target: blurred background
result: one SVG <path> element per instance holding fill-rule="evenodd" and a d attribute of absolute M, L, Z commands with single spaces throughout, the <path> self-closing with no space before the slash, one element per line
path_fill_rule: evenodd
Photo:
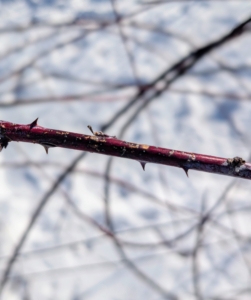
<path fill-rule="evenodd" d="M 250 162 L 251 90 L 251 21 L 251 1 L 208 1 L 88 0 L 0 0 L 0 119 L 21 124 L 28 124 L 38 117 L 41 126 L 91 135 L 87 125 L 128 141 L 229 158 L 239 156 Z M 50 149 L 48 156 L 40 145 L 12 143 L 0 155 L 0 272 L 1 300 L 42 300 L 46 299 L 75 300 L 113 300 L 212 299 L 216 300 L 251 299 L 251 225 L 250 182 L 229 177 L 191 171 L 188 178 L 181 169 L 147 163 L 145 173 L 139 163 L 129 160 L 58 148 Z M 245 20 L 249 20 L 243 30 L 228 39 L 223 38 Z M 199 57 L 198 49 L 221 40 Z"/>

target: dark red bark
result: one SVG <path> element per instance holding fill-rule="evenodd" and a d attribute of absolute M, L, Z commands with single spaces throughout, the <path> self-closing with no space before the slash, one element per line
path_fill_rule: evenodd
<path fill-rule="evenodd" d="M 187 173 L 190 169 L 212 173 L 237 177 L 251 179 L 251 164 L 245 162 L 241 157 L 235 157 L 231 159 L 224 158 L 194 153 L 187 152 L 164 148 L 128 142 L 120 140 L 115 137 L 109 136 L 101 132 L 93 132 L 93 135 L 87 135 L 64 131 L 49 129 L 39 126 L 37 120 L 27 125 L 21 125 L 4 121 L 0 121 L 0 141 L 1 149 L 7 146 L 10 141 L 34 143 L 42 145 L 48 154 L 48 148 L 53 147 L 59 147 L 85 151 L 135 160 L 141 163 L 143 170 L 146 163 L 153 163 L 173 166 L 181 168 Z"/>

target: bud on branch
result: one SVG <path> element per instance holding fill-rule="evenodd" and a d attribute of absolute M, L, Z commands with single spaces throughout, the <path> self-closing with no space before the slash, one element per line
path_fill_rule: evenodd
<path fill-rule="evenodd" d="M 167 165 L 181 168 L 188 174 L 189 169 L 248 179 L 251 179 L 251 164 L 239 157 L 235 157 L 230 159 L 181 151 L 134 143 L 123 141 L 118 139 L 114 136 L 110 136 L 102 132 L 94 132 L 91 126 L 88 126 L 93 135 L 87 135 L 45 128 L 38 125 L 37 120 L 27 125 L 20 125 L 4 121 L 0 121 L 0 150 L 7 147 L 10 141 L 34 143 L 42 145 L 48 154 L 48 149 L 52 147 L 59 147 L 85 151 L 135 160 L 139 162 L 144 170 L 146 163 L 153 163 Z"/>

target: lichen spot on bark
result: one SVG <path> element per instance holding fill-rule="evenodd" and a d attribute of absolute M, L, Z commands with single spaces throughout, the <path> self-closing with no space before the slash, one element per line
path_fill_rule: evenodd
<path fill-rule="evenodd" d="M 172 156 L 174 154 L 174 150 L 170 150 L 172 151 L 169 151 L 168 156 Z"/>
<path fill-rule="evenodd" d="M 141 144 L 143 145 L 140 145 L 141 150 L 142 149 L 146 149 L 145 150 L 149 149 L 149 145 Z"/>

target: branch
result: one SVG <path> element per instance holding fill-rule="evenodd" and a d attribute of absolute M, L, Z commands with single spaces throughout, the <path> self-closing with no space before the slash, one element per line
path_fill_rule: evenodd
<path fill-rule="evenodd" d="M 240 23 L 229 32 L 227 34 L 212 42 L 193 51 L 180 60 L 162 73 L 158 76 L 151 82 L 143 88 L 140 88 L 137 94 L 120 110 L 113 116 L 111 120 L 102 126 L 102 130 L 105 130 L 117 121 L 121 115 L 122 115 L 126 112 L 140 100 L 146 104 L 162 94 L 172 83 L 181 77 L 185 74 L 201 59 L 214 50 L 235 38 L 240 36 L 248 30 L 247 27 L 251 21 L 251 17 Z"/>
<path fill-rule="evenodd" d="M 251 163 L 246 163 L 241 157 L 235 157 L 230 159 L 175 150 L 128 142 L 120 140 L 113 136 L 110 136 L 102 132 L 94 132 L 91 126 L 88 126 L 93 135 L 87 135 L 45 128 L 38 125 L 37 120 L 27 125 L 21 125 L 4 121 L 0 121 L 0 150 L 7 147 L 10 141 L 34 143 L 39 144 L 45 148 L 47 154 L 50 147 L 58 147 L 84 151 L 135 160 L 139 162 L 144 170 L 146 163 L 153 163 L 167 165 L 182 168 L 188 176 L 189 169 L 200 171 L 219 174 L 248 179 L 251 179 Z"/>

